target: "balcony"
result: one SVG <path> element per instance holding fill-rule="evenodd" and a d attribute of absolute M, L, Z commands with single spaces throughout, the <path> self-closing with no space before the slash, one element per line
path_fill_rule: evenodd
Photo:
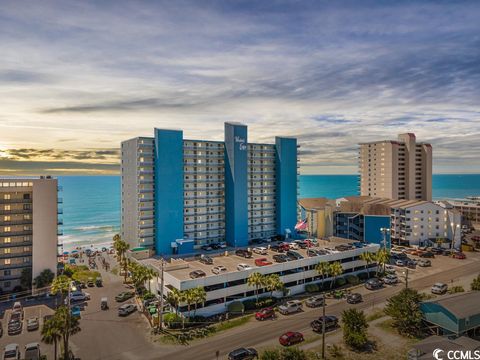
<path fill-rule="evenodd" d="M 2 259 L 9 258 L 11 259 L 21 257 L 27 257 L 32 255 L 32 252 L 30 251 L 23 251 L 25 252 L 20 252 L 2 253 L 0 254 L 0 258 Z"/>
<path fill-rule="evenodd" d="M 32 219 L 26 219 L 24 220 L 16 220 L 6 221 L 0 220 L 0 226 L 17 225 L 21 225 L 32 224 Z"/>
<path fill-rule="evenodd" d="M 61 197 L 57 198 L 57 204 L 62 204 L 63 202 L 63 198 L 59 198 Z"/>
<path fill-rule="evenodd" d="M 7 204 L 24 203 L 31 203 L 32 201 L 32 199 L 27 199 L 19 198 L 17 199 L 0 199 L 0 204 Z"/>
<path fill-rule="evenodd" d="M 57 210 L 57 214 L 63 214 L 63 209 L 62 208 L 58 208 Z"/>
<path fill-rule="evenodd" d="M 29 262 L 21 262 L 9 264 L 4 264 L 0 265 L 0 270 L 4 270 L 20 268 L 28 267 L 32 266 L 32 261 L 27 261 Z"/>
<path fill-rule="evenodd" d="M 33 234 L 32 230 L 25 230 L 20 231 L 16 231 L 4 232 L 0 233 L 0 237 L 9 237 L 18 236 L 31 235 Z"/>
<path fill-rule="evenodd" d="M 57 232 L 57 236 L 63 236 L 64 232 L 63 234 L 63 230 L 58 229 Z"/>

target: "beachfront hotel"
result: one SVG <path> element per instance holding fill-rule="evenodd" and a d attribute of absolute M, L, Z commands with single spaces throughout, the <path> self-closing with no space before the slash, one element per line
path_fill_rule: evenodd
<path fill-rule="evenodd" d="M 239 123 L 224 123 L 224 141 L 193 140 L 183 139 L 183 130 L 154 129 L 154 137 L 138 137 L 122 142 L 121 147 L 122 198 L 121 229 L 123 239 L 133 248 L 139 247 L 153 249 L 157 255 L 183 254 L 189 253 L 205 244 L 223 242 L 232 247 L 247 247 L 250 240 L 278 236 L 288 236 L 293 233 L 297 218 L 298 171 L 297 166 L 297 139 L 289 137 L 275 137 L 275 143 L 249 143 L 247 126 Z"/>
<path fill-rule="evenodd" d="M 432 201 L 432 145 L 425 143 L 417 143 L 415 134 L 411 133 L 398 135 L 398 140 L 385 140 L 360 144 L 359 159 L 360 187 L 360 195 L 393 199 L 420 200 Z"/>
<path fill-rule="evenodd" d="M 46 269 L 50 269 L 55 275 L 57 267 L 58 226 L 60 222 L 58 218 L 58 204 L 62 200 L 57 196 L 59 188 L 57 179 L 42 176 L 38 178 L 16 178 L 10 177 L 0 178 L 0 289 L 5 293 L 20 290 L 22 270 L 26 269 L 31 272 L 33 279 Z"/>

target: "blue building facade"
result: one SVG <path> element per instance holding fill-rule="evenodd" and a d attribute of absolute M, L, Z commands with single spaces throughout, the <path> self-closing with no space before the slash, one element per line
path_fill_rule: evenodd
<path fill-rule="evenodd" d="M 225 123 L 225 219 L 226 241 L 229 246 L 240 247 L 248 245 L 248 216 L 247 171 L 248 166 L 247 161 L 247 126 L 241 124 L 231 123 Z"/>
<path fill-rule="evenodd" d="M 388 249 L 392 248 L 391 247 L 390 232 L 390 216 L 378 215 L 364 215 L 364 241 L 368 243 L 372 243 L 379 244 L 382 248 L 384 245 L 383 233 L 380 229 L 384 228 L 389 230 L 385 232 L 385 241 Z"/>
<path fill-rule="evenodd" d="M 154 172 L 155 175 L 154 180 L 155 190 L 154 194 L 155 224 L 155 250 L 157 254 L 172 254 L 172 243 L 178 239 L 182 239 L 184 234 L 184 187 L 183 183 L 184 179 L 183 164 L 183 131 L 171 130 L 155 129 Z"/>
<path fill-rule="evenodd" d="M 384 243 L 381 228 L 390 229 L 390 216 L 386 215 L 366 215 L 361 213 L 349 212 L 334 212 L 334 235 L 338 237 L 359 241 L 378 244 L 383 247 Z M 391 248 L 390 231 L 385 232 L 387 248 Z"/>
<path fill-rule="evenodd" d="M 298 161 L 297 156 L 297 138 L 276 137 L 276 183 L 276 230 L 279 235 L 286 235 L 286 232 L 293 231 L 297 220 L 297 193 L 298 189 L 297 166 Z"/>

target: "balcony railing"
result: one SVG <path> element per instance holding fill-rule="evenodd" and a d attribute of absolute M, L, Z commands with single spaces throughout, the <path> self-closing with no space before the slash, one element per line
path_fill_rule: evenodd
<path fill-rule="evenodd" d="M 5 204 L 22 203 L 31 203 L 32 201 L 32 199 L 26 199 L 20 198 L 18 199 L 0 199 L 0 204 Z"/>
<path fill-rule="evenodd" d="M 27 231 L 21 230 L 23 231 L 16 231 L 4 232 L 0 233 L 0 237 L 9 237 L 16 236 L 31 235 L 33 234 L 32 230 L 25 230 Z"/>

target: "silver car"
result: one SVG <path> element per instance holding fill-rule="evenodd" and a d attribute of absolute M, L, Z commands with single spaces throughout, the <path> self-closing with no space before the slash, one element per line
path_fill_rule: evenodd
<path fill-rule="evenodd" d="M 213 272 L 211 273 L 218 274 L 216 275 L 227 272 L 227 268 L 225 266 L 219 265 L 218 266 L 214 266 L 211 271 Z"/>
<path fill-rule="evenodd" d="M 118 309 L 118 315 L 121 316 L 126 316 L 132 313 L 137 310 L 137 309 L 136 305 L 132 304 L 123 304 L 125 305 L 121 305 Z"/>

